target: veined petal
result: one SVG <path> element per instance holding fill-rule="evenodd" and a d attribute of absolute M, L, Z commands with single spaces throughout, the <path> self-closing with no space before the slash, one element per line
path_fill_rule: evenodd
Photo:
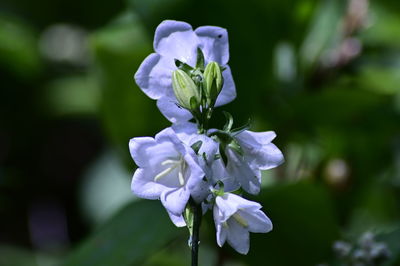
<path fill-rule="evenodd" d="M 251 169 L 248 163 L 239 155 L 234 151 L 229 148 L 225 151 L 228 158 L 227 171 L 229 175 L 235 178 L 241 185 L 244 190 L 249 193 L 254 194 L 258 194 L 260 190 L 261 182 L 261 174 L 259 170 L 255 170 Z"/>
<path fill-rule="evenodd" d="M 273 226 L 271 220 L 260 210 L 239 210 L 238 212 L 240 216 L 244 219 L 245 219 L 248 224 L 248 229 L 250 232 L 259 233 L 266 233 L 272 230 Z"/>
<path fill-rule="evenodd" d="M 172 73 L 176 68 L 174 61 L 168 58 L 162 57 L 160 54 L 152 53 L 144 60 L 135 74 L 135 80 L 138 85 L 143 92 L 149 97 L 153 99 L 158 99 L 164 96 L 172 90 L 172 80 L 171 82 Z"/>
<path fill-rule="evenodd" d="M 158 26 L 155 33 L 154 44 L 154 50 L 158 53 L 164 56 L 168 57 L 172 59 L 178 59 L 190 65 L 194 66 L 196 62 L 197 54 L 197 49 L 200 43 L 199 39 L 189 24 L 181 21 L 165 20 Z"/>
<path fill-rule="evenodd" d="M 236 209 L 241 209 L 258 210 L 262 207 L 259 203 L 245 199 L 235 194 L 231 193 L 225 193 L 224 196 L 225 200 L 236 207 Z"/>
<path fill-rule="evenodd" d="M 182 187 L 180 188 L 172 189 L 163 191 L 160 198 L 163 205 L 167 210 L 173 214 L 178 216 L 182 214 L 185 207 L 189 199 L 190 195 L 190 191 Z"/>
<path fill-rule="evenodd" d="M 182 108 L 177 105 L 177 101 L 175 98 L 165 97 L 161 97 L 157 102 L 157 106 L 161 112 L 167 119 L 173 123 L 184 122 L 189 120 L 192 118 L 192 114 L 187 110 Z"/>
<path fill-rule="evenodd" d="M 200 45 L 205 57 L 206 61 L 211 62 L 209 61 L 214 61 L 222 65 L 226 65 L 229 60 L 229 51 L 228 34 L 226 29 L 218 27 L 212 26 L 203 26 L 196 29 L 195 32 L 200 40 Z"/>
<path fill-rule="evenodd" d="M 234 218 L 232 218 L 228 220 L 228 231 L 227 240 L 230 245 L 238 252 L 241 254 L 247 254 L 249 250 L 250 242 L 249 237 L 249 233 L 247 229 L 239 224 Z"/>
<path fill-rule="evenodd" d="M 218 208 L 220 216 L 219 218 L 221 223 L 226 222 L 238 209 L 237 210 L 237 205 L 233 204 L 227 200 L 226 193 L 224 196 L 220 196 L 216 197 L 215 202 L 217 208 Z"/>
<path fill-rule="evenodd" d="M 222 73 L 224 80 L 224 84 L 220 93 L 218 96 L 215 106 L 219 106 L 224 105 L 232 101 L 236 98 L 236 89 L 234 81 L 232 75 L 230 67 L 226 64 L 226 68 Z"/>
<path fill-rule="evenodd" d="M 131 185 L 131 189 L 134 194 L 141 198 L 150 199 L 154 200 L 159 198 L 162 193 L 166 188 L 166 187 L 160 184 L 153 182 L 154 177 L 152 172 L 140 168 L 136 170 L 132 179 Z"/>
<path fill-rule="evenodd" d="M 258 150 L 256 154 L 254 162 L 255 166 L 262 170 L 266 170 L 277 167 L 278 166 L 284 162 L 284 158 L 282 153 L 273 143 L 269 143 L 269 144 L 262 146 L 262 149 Z"/>

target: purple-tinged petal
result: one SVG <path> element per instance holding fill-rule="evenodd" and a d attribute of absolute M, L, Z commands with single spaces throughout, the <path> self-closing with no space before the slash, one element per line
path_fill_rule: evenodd
<path fill-rule="evenodd" d="M 182 214 L 185 207 L 189 199 L 190 195 L 190 191 L 184 188 L 177 188 L 175 189 L 165 190 L 161 193 L 161 197 L 160 198 L 163 205 L 167 210 L 173 214 L 178 216 Z"/>
<path fill-rule="evenodd" d="M 135 162 L 137 166 L 142 167 L 148 166 L 149 158 L 152 156 L 148 154 L 147 149 L 152 146 L 156 145 L 156 143 L 154 139 L 150 137 L 139 137 L 135 138 L 132 138 L 129 143 L 129 147 L 131 156 Z"/>
<path fill-rule="evenodd" d="M 250 232 L 259 233 L 266 233 L 272 230 L 273 226 L 271 220 L 260 210 L 239 210 L 238 213 L 248 224 L 248 229 Z"/>
<path fill-rule="evenodd" d="M 154 44 L 154 50 L 158 53 L 164 56 L 168 57 L 172 59 L 178 59 L 181 61 L 193 66 L 195 65 L 197 56 L 197 49 L 200 43 L 199 39 L 192 29 L 190 25 L 184 22 L 168 20 L 165 20 L 158 26 L 155 33 Z"/>
<path fill-rule="evenodd" d="M 204 176 L 204 172 L 196 160 L 196 156 L 194 152 L 191 148 L 188 148 L 187 154 L 183 157 L 188 166 L 188 169 L 190 169 L 190 175 L 188 178 L 187 185 L 186 185 L 190 191 L 193 191 L 197 185 L 201 182 Z"/>
<path fill-rule="evenodd" d="M 160 184 L 153 182 L 154 174 L 150 171 L 146 171 L 140 168 L 136 170 L 132 179 L 131 185 L 131 189 L 133 193 L 137 196 L 141 198 L 150 199 L 154 200 L 159 198 L 162 193 L 166 188 L 166 187 Z"/>
<path fill-rule="evenodd" d="M 220 221 L 218 222 L 226 222 L 237 210 L 237 206 L 234 204 L 233 204 L 227 200 L 226 193 L 224 196 L 220 196 L 216 197 L 215 202 L 216 206 L 219 210 L 221 216 L 220 217 Z"/>
<path fill-rule="evenodd" d="M 256 172 L 251 169 L 248 163 L 239 155 L 234 151 L 229 148 L 225 151 L 228 158 L 227 171 L 229 175 L 235 178 L 241 185 L 244 190 L 249 193 L 254 194 L 258 194 L 260 190 L 261 182 L 261 174 L 258 169 Z"/>
<path fill-rule="evenodd" d="M 228 34 L 226 29 L 218 27 L 212 26 L 203 26 L 196 29 L 195 32 L 199 38 L 201 43 L 201 48 L 204 54 L 206 61 L 211 62 L 209 61 L 214 61 L 222 65 L 226 65 L 229 60 L 229 51 Z"/>
<path fill-rule="evenodd" d="M 241 209 L 258 210 L 262 207 L 259 203 L 245 199 L 235 194 L 231 193 L 225 193 L 223 197 L 224 197 L 228 203 L 236 207 L 236 209 Z"/>
<path fill-rule="evenodd" d="M 187 110 L 178 106 L 177 104 L 177 100 L 175 98 L 165 97 L 161 97 L 157 102 L 157 106 L 162 114 L 170 121 L 173 123 L 184 122 L 189 120 L 192 118 L 192 114 Z"/>
<path fill-rule="evenodd" d="M 230 67 L 226 65 L 226 69 L 222 72 L 224 80 L 224 84 L 222 89 L 219 95 L 218 96 L 215 106 L 219 106 L 224 105 L 232 101 L 236 98 L 236 89 L 234 81 L 232 75 Z"/>
<path fill-rule="evenodd" d="M 197 135 L 197 125 L 193 123 L 189 122 L 183 122 L 181 123 L 175 124 L 170 127 L 175 131 L 175 132 L 179 139 L 186 144 L 190 146 L 191 144 L 191 139 L 195 136 Z"/>
<path fill-rule="evenodd" d="M 245 130 L 236 136 L 236 139 L 241 142 L 240 143 L 241 145 L 249 148 L 254 147 L 254 149 L 258 149 L 260 146 L 268 144 L 276 137 L 276 135 L 274 131 L 261 132 L 256 132 Z"/>
<path fill-rule="evenodd" d="M 182 214 L 180 215 L 176 215 L 172 213 L 167 210 L 167 212 L 171 220 L 175 225 L 175 226 L 179 227 L 183 227 L 186 226 L 186 223 Z"/>
<path fill-rule="evenodd" d="M 235 219 L 229 219 L 227 223 L 228 223 L 228 231 L 227 240 L 230 245 L 238 252 L 241 254 L 247 254 L 249 250 L 250 242 L 249 237 L 249 233 L 247 229 L 239 224 Z"/>
<path fill-rule="evenodd" d="M 273 168 L 274 168 L 280 165 L 284 162 L 284 158 L 282 153 L 274 144 L 270 143 L 271 144 L 264 145 L 260 151 L 259 150 L 258 155 L 255 161 L 256 166 L 260 169 L 263 170 L 267 170 Z"/>
<path fill-rule="evenodd" d="M 156 53 L 152 53 L 144 60 L 135 74 L 135 80 L 137 84 L 140 88 L 146 95 L 152 99 L 158 99 L 164 96 L 172 90 L 171 84 L 172 71 L 176 69 L 176 67 L 173 60 L 163 57 Z"/>

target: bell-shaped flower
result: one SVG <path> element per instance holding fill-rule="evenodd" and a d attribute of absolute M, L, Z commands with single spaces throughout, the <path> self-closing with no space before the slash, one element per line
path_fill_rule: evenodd
<path fill-rule="evenodd" d="M 278 166 L 284 162 L 284 158 L 282 153 L 271 141 L 277 136 L 273 131 L 263 132 L 254 132 L 245 130 L 232 137 L 238 145 L 227 145 L 225 151 L 227 162 L 226 170 L 231 178 L 232 177 L 237 187 L 241 186 L 246 192 L 253 194 L 259 193 L 261 184 L 261 170 L 267 170 Z M 236 187 L 233 183 L 232 187 Z"/>
<path fill-rule="evenodd" d="M 197 134 L 197 127 L 194 123 L 186 122 L 180 124 L 176 124 L 172 126 L 177 135 L 183 142 L 192 147 L 196 145 L 198 149 L 197 152 L 200 165 L 204 171 L 207 182 L 201 182 L 197 189 L 197 201 L 199 202 L 205 199 L 210 192 L 210 188 L 213 188 L 218 181 L 222 182 L 226 185 L 225 191 L 231 191 L 237 189 L 235 180 L 227 173 L 220 155 L 219 146 L 218 142 L 204 134 Z"/>
<path fill-rule="evenodd" d="M 167 128 L 156 135 L 154 139 L 150 137 L 140 137 L 131 139 L 129 145 L 131 155 L 138 167 L 134 174 L 131 185 L 132 192 L 141 198 L 150 199 L 159 199 L 170 214 L 170 216 L 179 217 L 182 213 L 192 193 L 204 177 L 204 173 L 199 164 L 197 156 L 190 146 L 185 145 L 179 139 L 171 128 Z"/>
<path fill-rule="evenodd" d="M 214 60 L 224 68 L 223 75 L 224 85 L 217 99 L 215 106 L 223 105 L 232 101 L 236 96 L 236 91 L 230 68 L 227 64 L 229 59 L 229 52 L 228 35 L 226 30 L 222 28 L 213 26 L 203 26 L 193 30 L 191 26 L 187 23 L 178 21 L 165 20 L 158 26 L 156 30 L 153 44 L 155 52 L 151 54 L 143 61 L 135 75 L 136 82 L 143 92 L 151 98 L 157 100 L 157 106 L 165 117 L 174 123 L 181 121 L 187 121 L 192 118 L 192 114 L 184 108 L 180 108 L 172 87 L 172 72 L 177 69 L 175 62 L 176 59 L 192 67 L 196 67 L 198 52 L 198 48 L 200 48 L 204 56 L 205 65 Z"/>
<path fill-rule="evenodd" d="M 220 247 L 227 241 L 236 251 L 242 254 L 248 254 L 250 244 L 249 237 L 249 232 L 258 233 L 266 233 L 272 230 L 272 224 L 270 220 L 261 210 L 262 206 L 258 203 L 244 199 L 237 195 L 230 193 L 226 193 L 221 196 L 216 196 L 213 212 L 216 229 L 216 234 L 217 242 Z"/>

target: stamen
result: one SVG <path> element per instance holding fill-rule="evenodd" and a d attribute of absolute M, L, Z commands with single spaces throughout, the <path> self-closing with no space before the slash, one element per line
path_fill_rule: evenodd
<path fill-rule="evenodd" d="M 184 179 L 183 175 L 181 171 L 179 171 L 178 176 L 179 182 L 181 186 L 184 185 L 185 180 Z"/>
<path fill-rule="evenodd" d="M 174 165 L 164 170 L 157 175 L 155 176 L 154 181 L 157 182 L 157 181 L 171 172 L 175 169 L 177 165 Z"/>
<path fill-rule="evenodd" d="M 177 160 L 168 159 L 164 161 L 160 164 L 164 166 L 168 164 L 176 164 L 180 162 L 181 161 Z"/>
<path fill-rule="evenodd" d="M 246 220 L 241 216 L 240 216 L 238 212 L 234 213 L 236 214 L 233 214 L 233 218 L 241 225 L 246 228 L 247 226 L 248 228 L 248 224 Z"/>

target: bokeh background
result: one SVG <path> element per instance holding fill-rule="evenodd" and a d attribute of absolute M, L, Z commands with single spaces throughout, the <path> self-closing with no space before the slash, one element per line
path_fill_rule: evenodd
<path fill-rule="evenodd" d="M 395 0 L 368 1 L 364 0 L 249 0 L 245 1 L 143 0 L 88 1 L 68 0 L 1 0 L 0 8 L 0 265 L 9 266 L 31 265 L 38 266 L 63 265 L 71 266 L 188 265 L 190 258 L 186 229 L 173 227 L 159 201 L 141 201 L 130 193 L 130 180 L 135 168 L 128 151 L 128 139 L 138 136 L 153 136 L 170 123 L 156 109 L 155 102 L 147 98 L 134 83 L 133 76 L 142 60 L 152 51 L 152 41 L 155 28 L 164 19 L 184 20 L 195 26 L 217 25 L 228 29 L 230 41 L 230 63 L 237 88 L 238 99 L 223 108 L 233 114 L 237 127 L 252 119 L 252 131 L 275 130 L 278 136 L 275 142 L 285 155 L 286 164 L 263 174 L 263 189 L 259 196 L 250 198 L 261 202 L 274 224 L 274 230 L 268 234 L 252 234 L 250 253 L 246 256 L 238 255 L 227 245 L 221 249 L 216 246 L 214 227 L 210 213 L 204 218 L 201 230 L 200 265 L 356 265 L 347 262 L 361 258 L 368 250 L 360 239 L 367 232 L 373 233 L 376 243 L 386 248 L 384 265 L 400 265 L 400 2 Z M 338 239 L 353 247 L 346 258 L 340 258 L 337 248 Z M 215 126 L 221 126 L 224 117 L 217 110 Z"/>

